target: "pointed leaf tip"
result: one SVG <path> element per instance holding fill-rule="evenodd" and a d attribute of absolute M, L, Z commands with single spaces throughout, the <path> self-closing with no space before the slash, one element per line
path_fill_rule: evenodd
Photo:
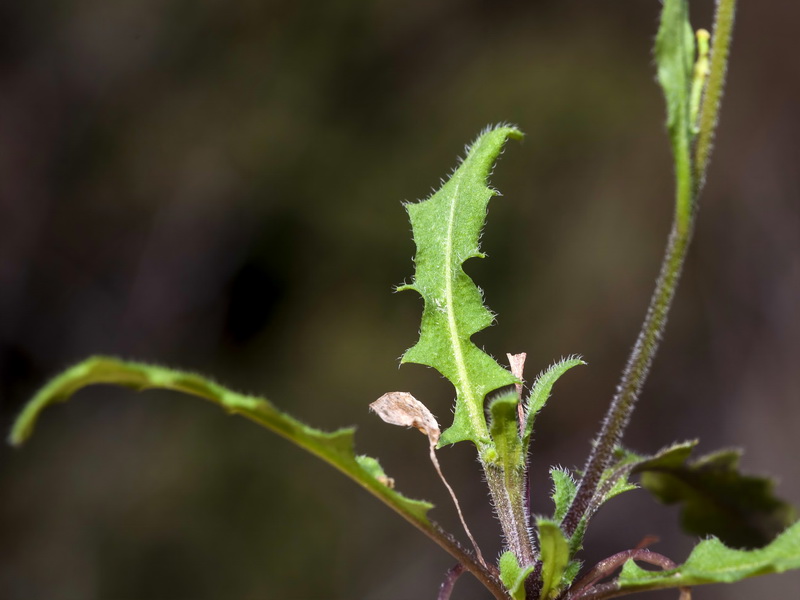
<path fill-rule="evenodd" d="M 523 436 L 523 445 L 527 449 L 533 429 L 535 418 L 549 399 L 552 389 L 556 382 L 562 375 L 575 366 L 587 364 L 578 356 L 570 356 L 555 363 L 539 374 L 532 386 L 530 395 L 525 406 L 525 424 Z"/>
<path fill-rule="evenodd" d="M 538 534 L 542 564 L 542 590 L 540 596 L 543 600 L 554 598 L 563 586 L 564 575 L 569 563 L 569 543 L 558 524 L 546 519 L 538 519 L 537 524 Z"/>
<path fill-rule="evenodd" d="M 354 452 L 354 428 L 347 428 L 326 432 L 309 426 L 280 411 L 266 399 L 237 393 L 197 374 L 142 363 L 132 362 L 101 356 L 88 359 L 68 369 L 54 378 L 27 404 L 14 424 L 10 438 L 11 443 L 19 445 L 29 437 L 41 412 L 51 404 L 65 401 L 84 387 L 97 384 L 112 384 L 140 390 L 155 388 L 175 391 L 199 397 L 217 404 L 229 413 L 241 415 L 283 437 L 335 467 L 423 531 L 432 531 L 433 527 L 427 517 L 427 512 L 433 507 L 430 503 L 408 498 L 393 490 L 391 478 L 387 477 L 376 460 L 368 457 L 357 457 Z"/>
<path fill-rule="evenodd" d="M 424 306 L 419 341 L 402 356 L 401 363 L 411 362 L 434 367 L 456 387 L 456 407 L 453 425 L 442 434 L 439 445 L 471 440 L 480 446 L 489 443 L 489 434 L 482 405 L 487 394 L 494 390 L 517 382 L 516 378 L 471 341 L 471 336 L 492 324 L 494 316 L 484 305 L 481 291 L 463 270 L 462 265 L 468 258 L 481 256 L 479 242 L 489 200 L 496 192 L 488 187 L 486 180 L 507 139 L 522 137 L 518 129 L 505 125 L 485 130 L 469 148 L 466 155 L 449 179 L 427 200 L 406 205 L 411 222 L 417 250 L 414 261 L 416 268 L 413 283 L 398 289 L 415 289 L 423 296 Z"/>
<path fill-rule="evenodd" d="M 567 512 L 569 507 L 573 500 L 577 490 L 577 485 L 569 470 L 562 467 L 550 467 L 550 474 L 553 484 L 553 489 L 551 494 L 551 498 L 554 504 L 554 509 L 553 520 L 558 523 L 563 519 Z"/>

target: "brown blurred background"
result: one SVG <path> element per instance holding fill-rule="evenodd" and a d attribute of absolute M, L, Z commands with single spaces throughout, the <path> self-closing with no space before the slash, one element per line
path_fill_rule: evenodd
<path fill-rule="evenodd" d="M 437 503 L 433 517 L 460 535 L 454 512 L 426 457 L 423 436 L 381 424 L 366 405 L 389 390 L 410 390 L 448 424 L 453 389 L 434 372 L 414 364 L 397 369 L 397 357 L 415 341 L 422 302 L 412 293 L 392 295 L 392 286 L 411 276 L 413 245 L 401 201 L 425 197 L 454 164 L 463 147 L 488 123 L 513 121 L 528 134 L 523 143 L 510 143 L 492 179 L 504 196 L 493 201 L 483 244 L 490 257 L 467 265 L 499 319 L 475 339 L 495 356 L 527 350 L 529 379 L 559 356 L 580 352 L 590 365 L 567 374 L 539 423 L 532 455 L 536 511 L 550 511 L 547 465 L 581 466 L 644 312 L 668 230 L 672 195 L 671 165 L 650 51 L 660 4 L 655 0 L 532 0 L 344 1 L 30 0 L 0 5 L 0 423 L 4 431 L 28 397 L 52 374 L 90 354 L 105 353 L 202 371 L 236 389 L 264 394 L 290 413 L 322 428 L 358 425 L 357 450 L 380 458 L 402 492 Z M 452 559 L 352 483 L 282 439 L 200 401 L 165 393 L 95 388 L 46 414 L 25 450 L 0 449 L 0 597 L 11 599 L 432 599 Z M 676 439 L 702 438 L 701 452 L 741 444 L 747 469 L 780 477 L 779 494 L 800 505 L 800 387 L 798 298 L 800 294 L 800 63 L 795 42 L 800 4 L 742 1 L 720 133 L 691 254 L 664 345 L 626 440 L 629 447 L 650 452 Z M 587 562 L 633 546 L 649 533 L 663 537 L 656 549 L 682 561 L 692 541 L 676 528 L 677 512 L 636 491 L 604 507 L 588 532 Z M 461 444 L 439 454 L 486 554 L 497 555 L 499 535 L 470 446 Z M 800 583 L 797 574 L 696 591 L 699 600 L 794 596 Z M 465 575 L 453 598 L 486 598 L 479 587 Z M 709 26 L 712 1 L 695 1 L 694 25 Z"/>

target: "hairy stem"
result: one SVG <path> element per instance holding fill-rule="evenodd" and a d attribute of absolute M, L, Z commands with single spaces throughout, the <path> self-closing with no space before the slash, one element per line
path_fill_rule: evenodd
<path fill-rule="evenodd" d="M 618 553 L 600 562 L 578 582 L 572 586 L 565 596 L 566 600 L 598 600 L 643 591 L 650 588 L 642 587 L 635 590 L 627 589 L 621 591 L 618 579 L 604 584 L 597 584 L 603 579 L 609 576 L 629 560 L 633 560 L 647 563 L 665 570 L 670 570 L 677 567 L 676 563 L 667 557 L 643 548 L 639 548 Z M 691 600 L 690 588 L 681 586 L 679 600 Z"/>
<path fill-rule="evenodd" d="M 563 522 L 564 533 L 569 537 L 573 534 L 590 505 L 603 473 L 610 464 L 614 449 L 621 438 L 648 373 L 666 324 L 667 316 L 679 279 L 691 235 L 691 227 L 681 228 L 676 221 L 671 232 L 661 272 L 645 320 L 622 377 L 590 456 L 574 500 Z"/>
<path fill-rule="evenodd" d="M 526 508 L 524 488 L 524 482 L 525 476 L 522 470 L 514 472 L 491 463 L 485 463 L 484 468 L 494 507 L 502 528 L 508 549 L 512 550 L 522 568 L 535 563 L 535 558 L 531 535 L 528 525 L 529 519 Z"/>
<path fill-rule="evenodd" d="M 574 599 L 567 597 L 571 600 L 610 600 L 608 599 L 634 594 L 641 594 L 642 592 L 659 590 L 668 587 L 663 585 L 657 586 L 643 585 L 634 589 L 628 588 L 620 589 L 618 581 L 613 581 L 595 586 L 594 586 L 591 591 Z M 680 594 L 678 600 L 691 600 L 691 596 L 689 590 L 685 588 L 681 588 L 679 592 Z"/>
<path fill-rule="evenodd" d="M 676 153 L 676 211 L 660 273 L 645 319 L 586 465 L 578 490 L 562 524 L 567 537 L 573 534 L 590 506 L 603 472 L 609 467 L 614 449 L 620 441 L 647 376 L 665 327 L 669 310 L 678 284 L 693 231 L 698 197 L 705 178 L 723 90 L 735 10 L 736 0 L 719 0 L 717 5 L 708 80 L 700 111 L 699 128 L 693 157 L 689 151 Z"/>
<path fill-rule="evenodd" d="M 676 563 L 664 556 L 653 552 L 647 549 L 634 549 L 618 553 L 601 561 L 576 583 L 572 587 L 568 593 L 568 597 L 577 599 L 590 594 L 594 586 L 603 579 L 610 576 L 630 559 L 643 562 L 668 570 L 676 568 Z"/>
<path fill-rule="evenodd" d="M 450 569 L 449 569 L 442 584 L 441 585 L 437 600 L 449 600 L 456 581 L 463 572 L 465 567 L 460 563 L 458 563 Z"/>

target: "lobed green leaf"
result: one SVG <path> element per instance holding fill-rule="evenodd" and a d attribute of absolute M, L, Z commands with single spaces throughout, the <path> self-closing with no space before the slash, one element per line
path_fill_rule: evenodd
<path fill-rule="evenodd" d="M 204 377 L 192 373 L 135 362 L 129 362 L 107 357 L 92 357 L 68 369 L 53 379 L 27 404 L 13 426 L 9 439 L 12 445 L 19 446 L 31 435 L 40 413 L 49 405 L 66 401 L 83 387 L 98 384 L 111 384 L 127 387 L 139 391 L 149 389 L 162 389 L 175 391 L 199 397 L 217 404 L 229 413 L 241 415 L 280 435 L 332 465 L 421 529 L 429 531 L 433 528 L 426 514 L 434 506 L 427 502 L 410 499 L 391 489 L 391 482 L 375 459 L 354 454 L 353 428 L 345 428 L 329 433 L 310 427 L 279 411 L 268 400 L 231 391 Z"/>
<path fill-rule="evenodd" d="M 689 586 L 711 583 L 729 583 L 755 576 L 782 572 L 793 569 L 800 569 L 800 521 L 790 527 L 764 548 L 753 550 L 741 550 L 731 549 L 715 538 L 700 542 L 694 549 L 684 564 L 670 571 L 651 571 L 640 568 L 632 561 L 626 562 L 617 581 L 620 590 L 654 589 Z"/>
<path fill-rule="evenodd" d="M 662 502 L 668 504 L 681 503 L 681 524 L 687 532 L 702 536 L 714 535 L 729 546 L 740 548 L 757 548 L 765 545 L 797 519 L 795 508 L 774 495 L 774 481 L 768 478 L 743 474 L 739 470 L 741 452 L 737 450 L 723 450 L 689 462 L 689 455 L 695 443 L 690 442 L 633 465 L 633 473 L 641 473 L 641 484 Z"/>
<path fill-rule="evenodd" d="M 427 200 L 406 205 L 411 221 L 416 248 L 414 278 L 412 283 L 397 289 L 414 289 L 423 297 L 424 305 L 419 341 L 403 355 L 401 362 L 424 364 L 434 368 L 451 381 L 456 390 L 456 405 L 453 425 L 442 433 L 439 446 L 471 439 L 480 449 L 489 445 L 489 434 L 484 414 L 484 398 L 492 391 L 516 382 L 516 378 L 471 341 L 471 336 L 492 324 L 494 316 L 484 305 L 481 291 L 463 270 L 462 264 L 472 257 L 484 257 L 479 248 L 479 240 L 486 216 L 488 201 L 496 192 L 487 186 L 487 177 L 507 138 L 520 138 L 522 134 L 515 127 L 499 126 L 483 132 L 469 149 L 466 156 L 447 182 Z"/>

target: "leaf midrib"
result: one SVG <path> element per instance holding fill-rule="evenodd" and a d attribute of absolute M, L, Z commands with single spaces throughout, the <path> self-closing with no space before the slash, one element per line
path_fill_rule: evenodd
<path fill-rule="evenodd" d="M 448 330 L 460 383 L 458 391 L 463 394 L 466 406 L 474 429 L 482 433 L 486 426 L 475 413 L 474 408 L 475 404 L 468 371 L 465 362 L 455 314 L 453 287 L 453 239 L 455 224 L 455 215 L 458 198 L 458 194 L 461 184 L 461 177 L 455 180 L 455 188 L 452 194 L 448 219 L 445 252 L 445 301 L 447 309 Z"/>

